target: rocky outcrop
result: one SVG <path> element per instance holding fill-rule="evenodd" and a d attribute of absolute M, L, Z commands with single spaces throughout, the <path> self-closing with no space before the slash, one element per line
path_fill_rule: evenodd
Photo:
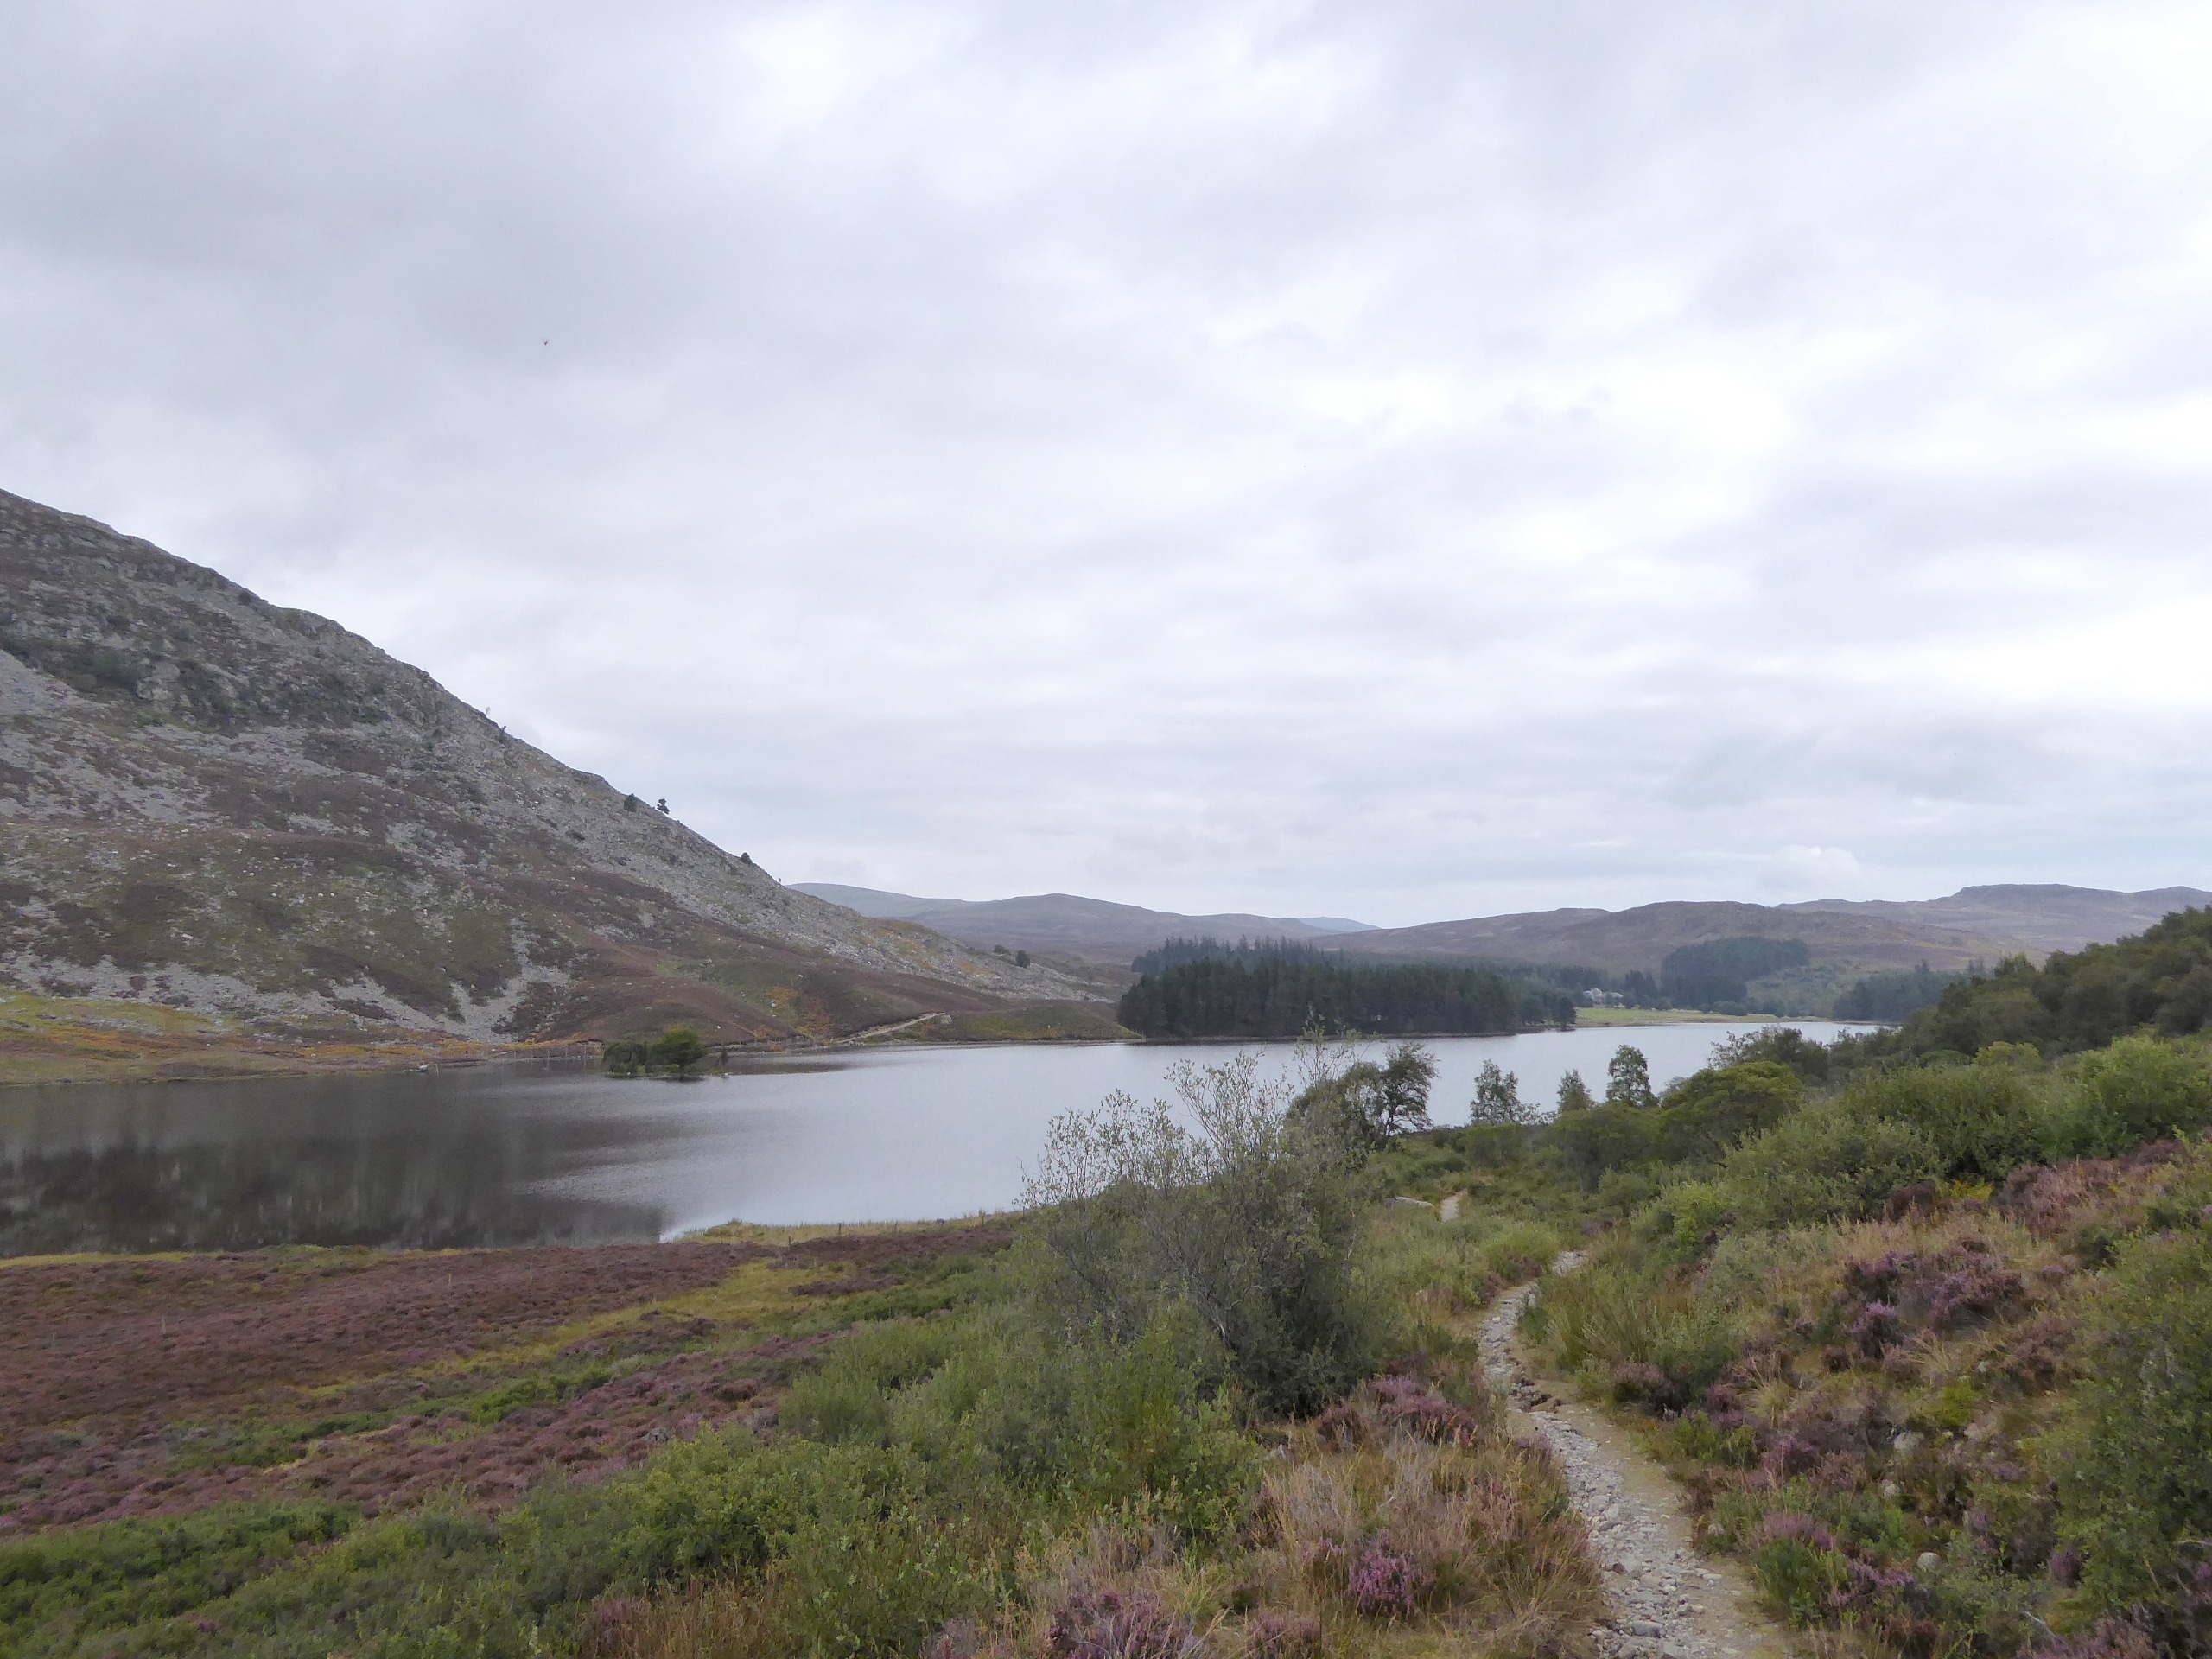
<path fill-rule="evenodd" d="M 323 617 L 271 606 L 219 575 L 92 522 L 0 493 L 0 897 L 9 907 L 0 979 L 51 994 L 146 999 L 270 1022 L 416 1026 L 483 1038 L 612 1033 L 683 1016 L 727 1037 L 838 1033 L 931 1011 L 967 1012 L 1080 992 L 1045 967 L 1021 968 L 911 924 L 874 921 L 793 889 L 639 800 L 522 742 L 416 670 Z"/>

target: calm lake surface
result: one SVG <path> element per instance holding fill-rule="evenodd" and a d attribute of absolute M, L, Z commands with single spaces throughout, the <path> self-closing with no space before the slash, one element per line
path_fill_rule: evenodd
<path fill-rule="evenodd" d="M 504 1065 L 384 1076 L 0 1090 L 0 1255 L 66 1251 L 242 1249 L 290 1243 L 429 1247 L 652 1240 L 736 1218 L 770 1224 L 930 1219 L 1010 1207 L 1051 1118 L 1123 1089 L 1141 1097 L 1166 1094 L 1166 1074 L 1177 1061 L 1221 1062 L 1234 1046 L 1214 1045 L 903 1048 L 754 1061 L 697 1082 L 616 1081 L 571 1065 Z M 1602 1094 L 1606 1061 L 1623 1041 L 1645 1052 L 1656 1084 L 1697 1069 L 1721 1038 L 1757 1027 L 1714 1024 L 1601 1028 L 1504 1037 L 1427 1039 L 1440 1065 L 1431 1110 L 1439 1124 L 1463 1123 L 1478 1066 L 1490 1058 L 1518 1075 L 1523 1097 L 1548 1107 L 1562 1074 L 1575 1068 Z M 1256 1045 L 1265 1071 L 1287 1067 L 1287 1046 Z M 1842 1027 L 1796 1021 L 1823 1039 Z"/>

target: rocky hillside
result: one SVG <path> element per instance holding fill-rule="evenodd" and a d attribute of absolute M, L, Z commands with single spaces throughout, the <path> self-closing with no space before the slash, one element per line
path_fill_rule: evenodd
<path fill-rule="evenodd" d="M 875 921 L 789 887 L 646 805 L 518 741 L 417 671 L 322 617 L 271 606 L 219 575 L 97 524 L 0 493 L 0 893 L 7 906 L 0 982 L 42 995 L 152 1002 L 298 1033 L 418 1031 L 485 1040 L 620 1033 L 687 1017 L 720 1038 L 839 1033 L 935 1012 L 971 1013 L 1071 993 L 1058 976 L 967 947 L 912 923 Z"/>

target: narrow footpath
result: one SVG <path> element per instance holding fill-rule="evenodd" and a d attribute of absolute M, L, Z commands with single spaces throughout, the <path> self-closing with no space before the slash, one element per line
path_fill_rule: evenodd
<path fill-rule="evenodd" d="M 1542 1281 L 1518 1287 L 1498 1300 L 1482 1322 L 1479 1337 L 1486 1375 L 1520 1422 L 1522 1433 L 1541 1438 L 1563 1465 L 1575 1508 L 1589 1529 L 1593 1554 L 1605 1573 L 1610 1618 L 1592 1635 L 1601 1654 L 1618 1659 L 1787 1659 L 1793 1650 L 1780 1630 L 1758 1611 L 1750 1580 L 1732 1564 L 1699 1556 L 1674 1482 L 1636 1446 L 1630 1435 L 1592 1408 L 1557 1398 L 1532 1377 L 1516 1348 L 1516 1321 Z M 1581 1262 L 1571 1251 L 1553 1264 L 1552 1274 L 1571 1273 Z"/>

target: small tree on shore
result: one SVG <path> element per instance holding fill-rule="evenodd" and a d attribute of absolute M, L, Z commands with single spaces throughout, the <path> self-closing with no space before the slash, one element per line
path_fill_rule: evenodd
<path fill-rule="evenodd" d="M 1578 1070 L 1570 1070 L 1560 1078 L 1557 1096 L 1557 1110 L 1561 1116 L 1573 1112 L 1590 1109 L 1596 1103 Z"/>
<path fill-rule="evenodd" d="M 1534 1121 L 1534 1114 L 1519 1096 L 1517 1074 L 1503 1071 L 1495 1060 L 1485 1060 L 1479 1071 L 1470 1109 L 1471 1123 L 1492 1126 L 1525 1126 Z"/>
<path fill-rule="evenodd" d="M 698 1033 L 690 1027 L 674 1026 L 666 1029 L 652 1047 L 653 1060 L 658 1065 L 669 1069 L 679 1078 L 687 1075 L 690 1068 L 703 1058 L 708 1051 Z"/>

